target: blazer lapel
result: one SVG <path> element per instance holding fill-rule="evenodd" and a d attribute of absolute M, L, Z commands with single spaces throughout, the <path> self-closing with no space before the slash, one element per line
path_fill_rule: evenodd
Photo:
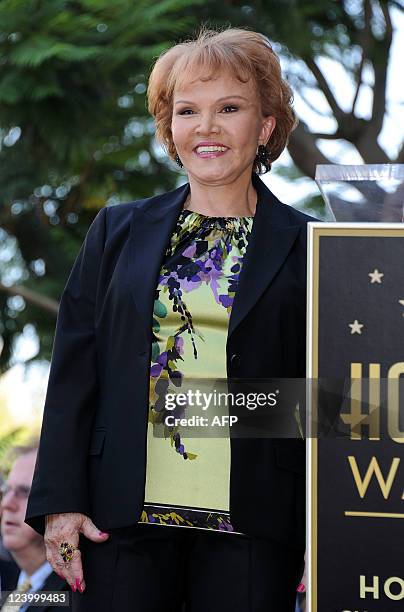
<path fill-rule="evenodd" d="M 256 211 L 249 241 L 229 322 L 228 337 L 232 334 L 271 282 L 284 262 L 300 230 L 300 225 L 291 225 L 287 206 L 279 202 L 257 175 L 253 174 L 252 180 L 258 195 Z M 157 286 L 159 273 L 170 238 L 189 191 L 188 183 L 173 191 L 141 202 L 133 210 L 130 230 L 128 266 L 128 276 L 131 292 L 142 321 L 144 330 L 149 340 L 151 330 L 155 291 Z"/>
<path fill-rule="evenodd" d="M 179 188 L 161 196 L 157 196 L 134 208 L 131 223 L 129 245 L 128 274 L 131 292 L 137 308 L 143 321 L 143 326 L 149 340 L 151 332 L 155 290 L 157 286 L 159 273 L 170 238 L 189 191 L 188 183 Z"/>
<path fill-rule="evenodd" d="M 252 308 L 264 291 L 270 284 L 285 261 L 299 233 L 300 226 L 291 224 L 288 212 L 288 206 L 278 201 L 257 175 L 253 174 L 252 181 L 258 195 L 255 216 L 242 268 L 229 322 L 228 338 Z"/>

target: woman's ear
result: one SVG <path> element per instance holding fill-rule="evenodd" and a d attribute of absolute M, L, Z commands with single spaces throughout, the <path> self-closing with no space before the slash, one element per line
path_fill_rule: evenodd
<path fill-rule="evenodd" d="M 269 116 L 264 118 L 259 140 L 261 145 L 262 144 L 266 144 L 269 140 L 273 131 L 274 130 L 276 125 L 276 121 L 275 117 L 271 116 Z"/>

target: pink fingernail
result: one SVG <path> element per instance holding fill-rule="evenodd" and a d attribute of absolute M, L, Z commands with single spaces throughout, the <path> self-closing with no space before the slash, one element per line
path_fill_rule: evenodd
<path fill-rule="evenodd" d="M 298 587 L 297 588 L 297 592 L 301 593 L 304 592 L 305 592 L 305 585 L 303 583 L 299 583 Z"/>
<path fill-rule="evenodd" d="M 76 581 L 75 583 L 77 588 L 80 589 L 81 582 L 79 578 L 77 577 L 76 576 Z"/>
<path fill-rule="evenodd" d="M 73 584 L 72 583 L 71 588 L 73 591 L 74 592 L 76 592 L 77 589 L 75 584 Z"/>
<path fill-rule="evenodd" d="M 99 531 L 99 535 L 102 536 L 108 536 L 109 534 L 105 532 Z"/>

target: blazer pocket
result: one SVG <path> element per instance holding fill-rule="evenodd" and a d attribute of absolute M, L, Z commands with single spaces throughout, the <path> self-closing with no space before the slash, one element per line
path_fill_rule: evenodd
<path fill-rule="evenodd" d="M 281 446 L 275 448 L 276 462 L 279 468 L 290 470 L 297 473 L 301 475 L 305 475 L 306 467 L 306 454 L 304 450 L 296 449 L 284 448 Z"/>
<path fill-rule="evenodd" d="M 88 455 L 98 455 L 102 452 L 104 444 L 106 434 L 106 430 L 100 429 L 95 429 L 92 434 L 89 450 Z"/>

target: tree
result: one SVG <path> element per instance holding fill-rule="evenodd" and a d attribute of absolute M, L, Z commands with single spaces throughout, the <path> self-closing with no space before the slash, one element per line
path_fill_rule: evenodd
<path fill-rule="evenodd" d="M 314 90 L 321 92 L 328 106 L 325 114 L 335 127 L 324 133 L 316 130 L 315 126 L 309 126 L 302 119 L 291 137 L 288 149 L 293 161 L 302 174 L 314 178 L 316 164 L 334 163 L 318 146 L 321 141 L 344 140 L 356 149 L 364 163 L 404 163 L 404 145 L 397 155 L 393 155 L 379 144 L 378 140 L 388 108 L 387 89 L 387 76 L 390 52 L 394 31 L 391 12 L 404 10 L 404 3 L 400 0 L 321 0 L 302 2 L 295 0 L 258 0 L 245 3 L 237 1 L 225 3 L 219 21 L 251 27 L 267 35 L 285 61 L 287 76 L 293 88 L 320 119 L 319 107 L 314 107 L 309 94 Z M 352 95 L 344 89 L 344 96 L 333 87 L 336 65 L 344 70 L 352 84 Z M 370 88 L 371 110 L 369 119 L 358 114 L 358 102 L 361 91 L 365 87 Z M 331 61 L 328 74 L 322 66 L 325 60 Z"/>
<path fill-rule="evenodd" d="M 210 0 L 113 0 L 2 0 L 0 6 L 0 284 L 0 334 L 3 341 L 0 370 L 9 367 L 15 340 L 29 322 L 34 324 L 40 338 L 39 357 L 50 357 L 58 300 L 69 271 L 90 222 L 102 206 L 139 198 L 176 187 L 178 178 L 154 142 L 154 128 L 145 108 L 145 91 L 151 62 L 163 49 L 195 32 L 202 23 L 216 27 L 226 25 L 250 27 L 267 35 L 283 59 L 289 81 L 308 107 L 313 107 L 311 92 L 321 92 L 329 108 L 324 112 L 332 128 L 325 132 L 302 120 L 290 139 L 289 151 L 296 167 L 280 171 L 313 177 L 316 163 L 330 163 L 322 143 L 342 139 L 359 153 L 365 163 L 404 161 L 403 147 L 395 158 L 379 144 L 379 137 L 388 107 L 386 91 L 388 60 L 394 33 L 392 12 L 403 10 L 402 0 L 323 0 L 299 2 L 295 0 L 227 0 L 221 4 Z M 349 104 L 334 90 L 332 74 L 324 70 L 324 61 L 331 61 L 343 68 L 353 84 Z M 359 114 L 358 101 L 363 87 L 371 88 L 374 97 L 369 120 Z"/>
<path fill-rule="evenodd" d="M 145 107 L 146 80 L 152 60 L 175 39 L 186 32 L 194 21 L 190 13 L 199 0 L 167 0 L 157 3 L 147 0 L 114 0 L 48 1 L 44 0 L 3 0 L 0 5 L 0 133 L 2 144 L 0 151 L 0 235 L 1 242 L 0 331 L 3 341 L 0 363 L 2 370 L 9 366 L 14 341 L 28 322 L 34 321 L 41 340 L 39 356 L 49 358 L 59 296 L 88 226 L 98 210 L 108 202 L 133 199 L 175 187 L 177 178 L 161 160 L 161 154 L 152 142 L 154 129 Z"/>

